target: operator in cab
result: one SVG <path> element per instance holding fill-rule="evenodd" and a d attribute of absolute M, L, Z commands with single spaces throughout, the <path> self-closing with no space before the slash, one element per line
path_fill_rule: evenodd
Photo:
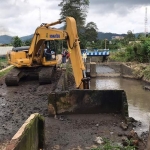
<path fill-rule="evenodd" d="M 52 56 L 51 54 L 51 50 L 48 46 L 47 48 L 47 42 L 45 42 L 44 45 L 44 55 L 46 59 L 46 61 L 47 61 L 51 60 Z"/>

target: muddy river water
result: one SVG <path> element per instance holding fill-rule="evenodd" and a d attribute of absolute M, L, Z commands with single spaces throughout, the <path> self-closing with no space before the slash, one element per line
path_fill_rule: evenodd
<path fill-rule="evenodd" d="M 150 91 L 144 90 L 143 87 L 144 83 L 138 80 L 128 79 L 119 77 L 115 78 L 105 77 L 96 77 L 98 78 L 93 78 L 91 81 L 91 89 L 123 89 L 126 93 L 127 98 L 128 102 L 129 116 L 141 122 L 142 122 L 142 126 L 139 126 L 136 130 L 138 131 L 136 132 L 142 133 L 143 131 L 147 131 L 149 130 L 150 116 Z M 97 67 L 97 72 L 100 73 L 114 73 L 114 70 L 110 68 L 106 67 Z"/>

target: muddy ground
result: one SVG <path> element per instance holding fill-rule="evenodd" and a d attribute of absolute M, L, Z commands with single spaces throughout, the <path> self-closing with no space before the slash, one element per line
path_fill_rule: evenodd
<path fill-rule="evenodd" d="M 96 148 L 97 148 L 102 145 L 98 143 L 96 139 L 100 137 L 101 138 L 114 142 L 119 145 L 122 145 L 123 141 L 123 139 L 128 139 L 128 138 L 131 134 L 132 126 L 129 126 L 127 130 L 123 130 L 120 126 L 120 123 L 124 121 L 120 115 L 114 114 L 77 114 L 75 115 L 68 115 L 62 116 L 58 119 L 50 118 L 51 117 L 46 117 L 46 150 L 90 150 Z M 139 142 L 139 150 L 143 150 L 145 149 L 145 145 L 141 142 Z"/>
<path fill-rule="evenodd" d="M 39 85 L 38 80 L 25 79 L 21 81 L 19 86 L 17 86 L 7 87 L 4 82 L 4 77 L 0 79 L 0 143 L 5 143 L 13 137 L 13 136 L 21 126 L 24 122 L 30 115 L 30 114 L 38 112 L 39 113 L 46 117 L 48 116 L 48 109 L 47 111 L 48 102 L 47 98 L 49 93 L 53 90 L 57 81 L 57 77 L 58 79 L 61 74 L 60 70 L 59 72 L 58 70 L 57 73 L 53 79 L 53 83 L 51 84 L 43 85 Z M 0 149 L 2 149 L 1 146 Z"/>
<path fill-rule="evenodd" d="M 121 117 L 117 115 L 112 114 L 82 115 L 74 115 L 62 116 L 61 118 L 55 119 L 53 117 L 49 117 L 47 107 L 48 102 L 47 98 L 49 93 L 55 88 L 57 81 L 61 74 L 59 69 L 54 76 L 52 84 L 43 85 L 39 85 L 38 80 L 25 79 L 21 81 L 19 86 L 15 87 L 6 87 L 4 81 L 4 77 L 0 79 L 0 122 L 1 126 L 0 127 L 0 142 L 1 144 L 0 149 L 2 149 L 2 143 L 7 143 L 13 136 L 21 126 L 28 117 L 33 113 L 37 113 L 37 112 L 41 114 L 45 117 L 46 121 L 46 149 L 51 150 L 51 149 L 56 150 L 56 149 L 63 150 L 75 149 L 78 150 L 85 149 L 89 149 L 96 146 L 95 142 L 93 142 L 96 137 L 104 137 L 108 138 L 112 140 L 116 139 L 120 143 L 123 137 L 128 135 L 132 129 L 131 125 L 126 132 L 120 128 L 120 123 L 123 121 Z M 140 142 L 139 150 L 145 149 L 144 144 Z"/>

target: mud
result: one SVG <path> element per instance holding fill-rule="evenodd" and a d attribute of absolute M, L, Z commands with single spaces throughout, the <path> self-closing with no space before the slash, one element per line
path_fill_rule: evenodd
<path fill-rule="evenodd" d="M 96 148 L 100 146 L 95 140 L 98 136 L 104 139 L 110 140 L 120 145 L 122 145 L 122 139 L 129 139 L 127 138 L 131 135 L 132 125 L 130 127 L 129 125 L 127 130 L 123 130 L 120 126 L 121 122 L 123 122 L 124 121 L 120 115 L 114 114 L 87 114 L 89 115 L 84 114 L 80 115 L 70 115 L 60 116 L 56 119 L 48 117 L 47 116 L 45 121 L 46 125 L 46 150 L 91 150 L 92 148 Z M 144 146 L 146 146 L 141 142 L 139 142 L 139 150 L 145 150 Z"/>
<path fill-rule="evenodd" d="M 119 124 L 121 120 L 120 116 L 108 114 L 90 114 L 86 115 L 75 115 L 63 116 L 61 120 L 60 119 L 46 118 L 46 150 L 50 149 L 55 150 L 57 146 L 61 150 L 67 150 L 78 149 L 76 150 L 83 149 L 81 150 L 94 148 L 94 144 L 96 146 L 98 145 L 93 141 L 98 137 L 107 138 L 121 143 L 121 139 L 118 135 L 121 131 L 121 127 L 118 131 L 118 124 Z M 105 121 L 104 118 L 103 118 L 105 115 Z M 126 133 L 125 131 L 124 134 Z"/>
<path fill-rule="evenodd" d="M 48 103 L 47 99 L 50 92 L 53 91 L 59 78 L 61 74 L 61 70 L 57 70 L 56 74 L 54 76 L 52 84 L 43 85 L 39 85 L 38 80 L 33 80 L 25 79 L 21 81 L 19 86 L 15 87 L 6 87 L 4 81 L 4 77 L 0 79 L 0 125 L 1 123 L 0 130 L 0 144 L 8 142 L 13 136 L 21 126 L 28 117 L 33 113 L 39 113 L 43 115 L 46 119 L 46 145 L 47 149 L 60 149 L 66 150 L 73 149 L 89 149 L 96 144 L 92 141 L 97 137 L 104 137 L 116 141 L 120 144 L 122 137 L 121 139 L 120 135 L 124 136 L 132 130 L 132 126 L 126 131 L 122 130 L 119 125 L 122 121 L 121 117 L 117 115 L 112 114 L 82 115 L 73 115 L 63 116 L 59 119 L 55 119 L 51 117 L 49 117 L 47 107 Z M 144 145 L 140 144 L 139 150 L 143 150 Z M 1 145 L 0 149 L 2 149 Z"/>
<path fill-rule="evenodd" d="M 0 130 L 0 143 L 5 143 L 13 137 L 13 136 L 21 126 L 24 122 L 30 115 L 30 114 L 38 112 L 39 113 L 46 117 L 48 116 L 48 112 L 47 109 L 48 103 L 47 99 L 48 95 L 54 88 L 57 81 L 61 74 L 61 71 L 57 71 L 54 76 L 52 84 L 43 85 L 39 85 L 38 80 L 25 79 L 21 81 L 19 86 L 10 87 L 6 87 L 5 83 L 4 82 L 4 77 L 0 79 L 0 125 L 1 123 Z M 2 149 L 1 146 L 0 149 Z"/>

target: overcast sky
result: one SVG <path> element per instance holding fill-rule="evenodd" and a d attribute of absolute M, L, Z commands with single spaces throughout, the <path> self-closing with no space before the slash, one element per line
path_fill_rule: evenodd
<path fill-rule="evenodd" d="M 140 32 L 145 32 L 145 9 L 147 6 L 147 28 L 150 33 L 150 0 L 90 0 L 90 3 L 87 16 L 87 23 L 92 21 L 96 23 L 99 31 L 101 32 L 124 33 L 126 33 L 129 29 L 135 33 Z M 29 35 L 34 33 L 35 29 L 42 23 L 48 23 L 56 21 L 60 18 L 60 8 L 58 5 L 62 0 L 0 0 L 0 35 L 4 35 L 4 34 L 16 36 L 16 35 L 21 36 Z"/>

